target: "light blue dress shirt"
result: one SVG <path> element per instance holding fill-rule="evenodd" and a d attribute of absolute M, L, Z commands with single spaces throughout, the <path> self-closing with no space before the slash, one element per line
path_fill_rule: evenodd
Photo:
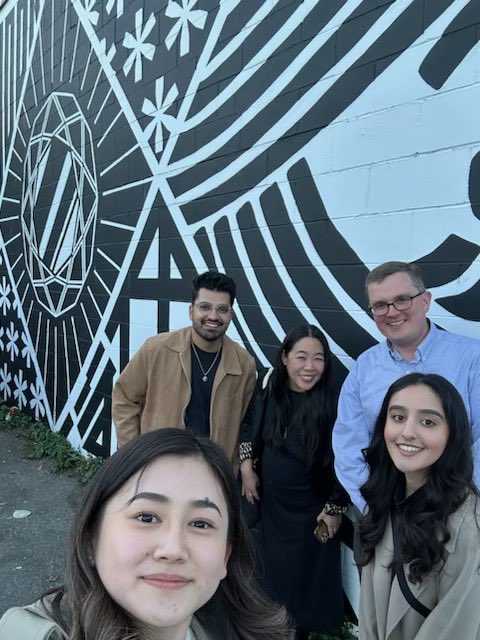
<path fill-rule="evenodd" d="M 456 386 L 464 401 L 472 427 L 473 452 L 475 465 L 475 480 L 478 487 L 480 479 L 480 341 L 464 336 L 441 330 L 431 322 L 429 333 L 418 347 L 413 362 L 405 361 L 391 344 L 386 341 L 369 349 L 358 358 L 344 383 L 340 394 L 337 419 L 333 432 L 333 446 L 335 457 L 335 468 L 338 479 L 349 494 L 354 504 L 363 512 L 366 504 L 358 491 L 368 476 L 368 471 L 361 450 L 368 447 L 378 413 L 387 390 L 394 381 L 409 373 L 435 373 L 443 376 Z"/>

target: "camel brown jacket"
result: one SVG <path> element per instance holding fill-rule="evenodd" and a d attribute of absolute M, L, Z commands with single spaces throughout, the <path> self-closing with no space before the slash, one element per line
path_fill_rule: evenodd
<path fill-rule="evenodd" d="M 174 427 L 185 428 L 185 415 L 191 396 L 191 342 L 192 328 L 188 327 L 175 331 L 162 333 L 148 339 L 127 365 L 115 383 L 112 395 L 112 417 L 116 428 L 119 447 L 141 434 L 163 427 Z M 255 384 L 255 361 L 247 351 L 224 334 L 222 338 L 222 352 L 213 383 L 210 407 L 210 438 L 221 446 L 231 461 L 236 461 L 239 429 L 246 412 Z"/>

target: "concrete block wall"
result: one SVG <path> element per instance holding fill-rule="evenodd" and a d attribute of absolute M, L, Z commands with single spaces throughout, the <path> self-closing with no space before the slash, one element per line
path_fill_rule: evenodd
<path fill-rule="evenodd" d="M 186 325 L 192 274 L 210 268 L 222 269 L 237 279 L 239 294 L 231 335 L 244 343 L 262 366 L 270 362 L 286 330 L 303 320 L 317 324 L 325 331 L 336 354 L 337 376 L 342 379 L 358 355 L 381 338 L 365 307 L 362 283 L 369 270 L 389 258 L 419 262 L 434 296 L 431 317 L 444 328 L 479 337 L 480 125 L 476 107 L 480 93 L 479 4 L 465 0 L 320 0 L 138 1 L 118 0 L 9 0 L 0 9 L 0 396 L 42 418 L 88 453 L 107 455 L 117 448 L 110 412 L 110 391 L 115 377 L 149 334 Z"/>

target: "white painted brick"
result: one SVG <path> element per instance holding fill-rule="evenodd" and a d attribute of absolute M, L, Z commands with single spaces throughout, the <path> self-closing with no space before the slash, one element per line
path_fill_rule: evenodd
<path fill-rule="evenodd" d="M 468 175 L 470 163 L 469 149 L 464 148 L 416 156 L 372 166 L 369 205 L 369 210 L 373 213 L 389 212 L 399 210 L 417 210 L 436 206 L 441 207 L 454 204 L 464 203 L 467 199 Z"/>
<path fill-rule="evenodd" d="M 439 93 L 426 99 L 422 104 L 421 129 L 419 147 L 419 152 L 431 151 L 466 145 L 476 145 L 480 151 L 480 120 L 478 116 L 478 105 L 480 105 L 480 84 L 475 84 L 461 89 Z"/>
<path fill-rule="evenodd" d="M 414 154 L 418 149 L 421 107 L 419 103 L 414 103 L 375 113 L 339 124 L 331 128 L 331 134 L 333 138 L 333 170 L 371 164 Z"/>

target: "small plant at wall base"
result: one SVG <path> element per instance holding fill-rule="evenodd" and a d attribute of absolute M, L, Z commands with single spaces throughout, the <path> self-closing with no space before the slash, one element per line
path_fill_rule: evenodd
<path fill-rule="evenodd" d="M 8 407 L 4 402 L 0 402 L 0 429 L 10 429 L 29 441 L 29 457 L 33 459 L 41 459 L 45 458 L 50 461 L 55 472 L 62 472 L 72 475 L 78 476 L 82 483 L 87 483 L 95 474 L 103 462 L 103 458 L 86 457 L 73 447 L 61 433 L 55 433 L 45 424 L 35 420 L 23 413 L 16 407 Z"/>
<path fill-rule="evenodd" d="M 346 622 L 338 631 L 329 633 L 317 632 L 312 632 L 309 637 L 309 640 L 356 640 L 358 635 L 355 635 L 353 626 L 350 622 Z"/>

